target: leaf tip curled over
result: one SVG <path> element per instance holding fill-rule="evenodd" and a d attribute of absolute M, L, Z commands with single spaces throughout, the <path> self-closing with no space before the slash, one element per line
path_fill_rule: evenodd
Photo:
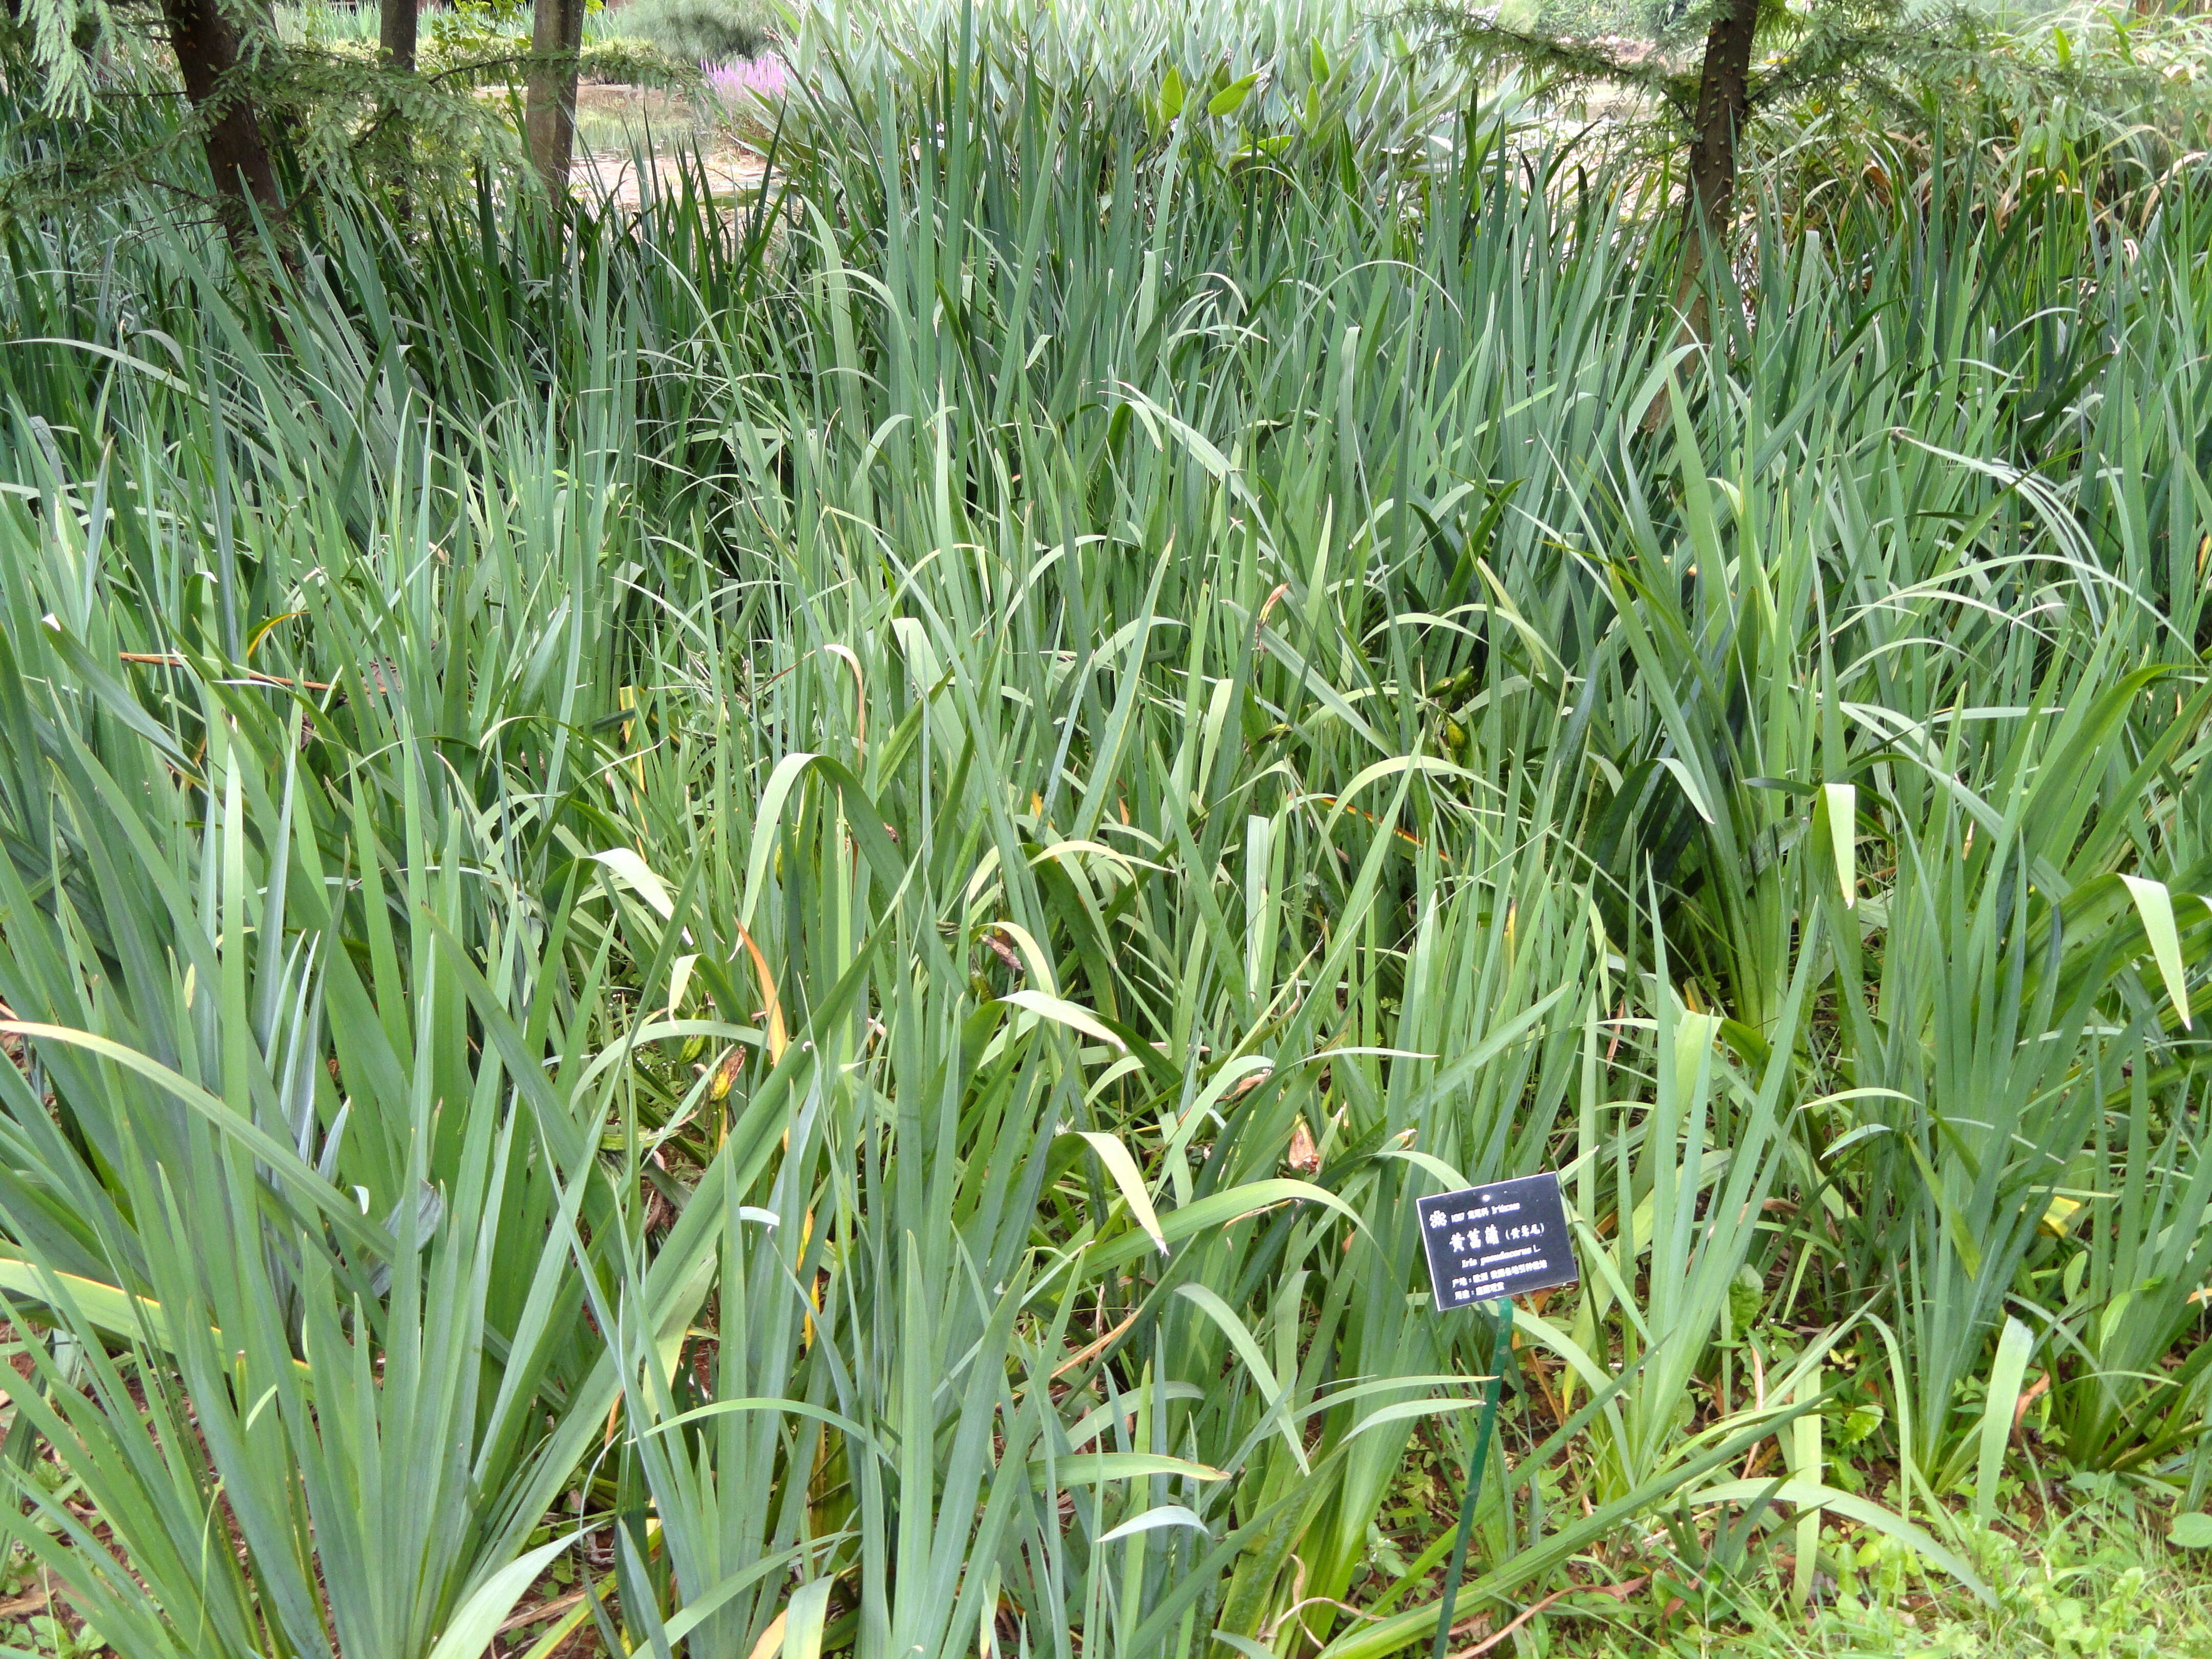
<path fill-rule="evenodd" d="M 664 883 L 647 865 L 641 856 L 632 848 L 618 847 L 590 854 L 592 860 L 603 866 L 665 921 L 672 920 L 675 905 Z"/>
<path fill-rule="evenodd" d="M 1090 1011 L 1075 1003 L 1034 989 L 1022 988 L 1012 992 L 998 1000 L 1104 1042 L 1119 1054 L 1127 1053 L 1127 1043 Z"/>
<path fill-rule="evenodd" d="M 1065 1130 L 1076 1134 L 1091 1145 L 1121 1194 L 1132 1216 L 1163 1256 L 1169 1255 L 1169 1245 L 1140 1170 L 1127 1146 L 1116 1136 L 1099 1131 Z"/>
<path fill-rule="evenodd" d="M 2176 921 L 2172 908 L 2170 891 L 2163 882 L 2131 874 L 2123 874 L 2120 878 L 2133 901 L 2171 1004 L 2185 1030 L 2194 1030 Z"/>
<path fill-rule="evenodd" d="M 1210 1536 L 1211 1530 L 1202 1518 L 1187 1506 L 1177 1504 L 1164 1504 L 1152 1507 L 1121 1522 L 1100 1536 L 1097 1541 L 1101 1544 L 1115 1541 L 1146 1531 L 1165 1527 L 1188 1528 Z"/>
<path fill-rule="evenodd" d="M 1855 908 L 1856 896 L 1856 786 L 1849 783 L 1830 783 L 1823 786 L 1832 851 L 1844 903 L 1846 908 Z"/>

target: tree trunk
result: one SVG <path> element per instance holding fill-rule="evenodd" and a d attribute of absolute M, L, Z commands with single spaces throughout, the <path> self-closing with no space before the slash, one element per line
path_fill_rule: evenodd
<path fill-rule="evenodd" d="M 252 97 L 237 82 L 243 53 L 239 29 L 219 0 L 163 0 L 163 15 L 187 99 L 204 125 L 203 145 L 218 195 L 218 209 L 226 235 L 241 258 L 252 252 L 254 209 L 273 223 L 283 211 L 270 145 Z"/>
<path fill-rule="evenodd" d="M 1678 304 L 1683 306 L 1686 333 L 1700 341 L 1709 338 L 1705 291 L 1701 279 L 1707 253 L 1724 254 L 1737 176 L 1738 144 L 1749 111 L 1750 70 L 1759 0 L 1721 0 L 1708 32 L 1693 123 L 1689 198 L 1686 204 L 1682 276 L 1678 290 Z"/>
<path fill-rule="evenodd" d="M 380 23 L 380 54 L 386 67 L 411 72 L 416 68 L 418 30 L 418 0 L 382 0 Z"/>
<path fill-rule="evenodd" d="M 534 0 L 532 63 L 526 92 L 525 125 L 530 159 L 550 197 L 556 202 L 565 198 L 573 153 L 579 52 L 586 0 Z"/>

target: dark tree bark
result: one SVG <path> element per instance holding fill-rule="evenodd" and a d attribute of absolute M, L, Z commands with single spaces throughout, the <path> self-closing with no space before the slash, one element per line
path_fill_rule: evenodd
<path fill-rule="evenodd" d="M 579 55 L 586 0 L 534 0 L 532 53 L 532 60 L 526 91 L 525 127 L 531 161 L 550 197 L 556 202 L 565 198 L 573 155 Z"/>
<path fill-rule="evenodd" d="M 1760 0 L 1721 0 L 1709 28 L 1695 112 L 1684 228 L 1684 264 L 1677 301 L 1685 306 L 1686 331 L 1699 340 L 1708 338 L 1705 291 L 1700 280 L 1707 254 L 1724 252 L 1737 179 L 1738 147 L 1750 106 L 1750 69 Z"/>
<path fill-rule="evenodd" d="M 223 9 L 222 0 L 163 0 L 163 15 L 188 101 L 204 125 L 203 145 L 214 181 L 223 228 L 235 252 L 244 258 L 252 252 L 254 210 L 274 223 L 284 208 L 269 142 L 256 105 L 237 76 L 243 57 L 241 37 L 235 19 Z"/>
<path fill-rule="evenodd" d="M 386 67 L 409 71 L 416 68 L 418 32 L 418 0 L 382 0 L 380 21 L 380 54 Z"/>

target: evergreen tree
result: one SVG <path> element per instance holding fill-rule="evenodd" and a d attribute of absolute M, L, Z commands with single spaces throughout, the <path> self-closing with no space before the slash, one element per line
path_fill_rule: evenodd
<path fill-rule="evenodd" d="M 255 82 L 276 45 L 272 15 L 248 0 L 154 0 L 151 5 L 131 6 L 122 0 L 16 0 L 16 27 L 27 33 L 31 63 L 42 82 L 42 99 L 49 112 L 65 118 L 88 115 L 95 90 L 94 67 L 100 55 L 116 51 L 123 28 L 149 21 L 170 48 L 212 179 L 217 215 L 234 248 L 248 246 L 256 213 L 272 222 L 280 221 L 285 208 L 275 155 Z"/>
<path fill-rule="evenodd" d="M 538 0 L 528 47 L 496 27 L 481 35 L 465 26 L 447 41 L 434 74 L 420 72 L 416 0 L 379 0 L 379 38 L 373 53 L 341 43 L 280 40 L 271 0 L 0 0 L 0 66 L 33 82 L 58 143 L 54 158 L 7 179 L 3 211 L 40 211 L 60 206 L 96 178 L 117 185 L 149 179 L 184 187 L 162 154 L 181 137 L 204 155 L 216 219 L 240 257 L 259 257 L 256 219 L 275 229 L 281 253 L 298 193 L 330 182 L 380 190 L 403 203 L 430 180 L 493 156 L 514 155 L 514 132 L 470 86 L 522 73 L 526 79 L 526 138 L 538 174 L 557 197 L 569 173 L 585 0 Z M 88 119 L 105 91 L 101 64 L 128 64 L 133 37 L 148 37 L 171 53 L 187 114 L 177 127 L 159 122 L 160 137 L 117 148 L 112 130 Z M 505 8 L 477 6 L 473 11 L 503 23 Z M 123 130 L 145 136 L 146 123 L 125 122 Z"/>
<path fill-rule="evenodd" d="M 1648 52 L 1614 40 L 1577 40 L 1534 27 L 1514 27 L 1487 14 L 1435 3 L 1417 6 L 1416 14 L 1465 50 L 1516 62 L 1540 75 L 1556 91 L 1605 81 L 1644 91 L 1683 129 L 1687 143 L 1678 295 L 1687 337 L 1708 337 L 1704 270 L 1709 259 L 1728 258 L 1744 134 L 1757 111 L 1823 88 L 1854 83 L 1875 98 L 1894 102 L 1896 72 L 1908 65 L 1936 64 L 1961 34 L 1957 17 L 1898 0 L 1713 0 L 1702 14 L 1679 3 L 1653 22 L 1657 37 Z M 1701 25 L 1702 46 L 1689 51 Z"/>

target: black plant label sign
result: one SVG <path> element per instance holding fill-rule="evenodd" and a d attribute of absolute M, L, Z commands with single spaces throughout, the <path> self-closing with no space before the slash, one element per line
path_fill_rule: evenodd
<path fill-rule="evenodd" d="M 1579 1275 L 1556 1172 L 1498 1182 L 1418 1200 L 1419 1224 L 1437 1308 L 1440 1311 L 1578 1282 Z"/>

